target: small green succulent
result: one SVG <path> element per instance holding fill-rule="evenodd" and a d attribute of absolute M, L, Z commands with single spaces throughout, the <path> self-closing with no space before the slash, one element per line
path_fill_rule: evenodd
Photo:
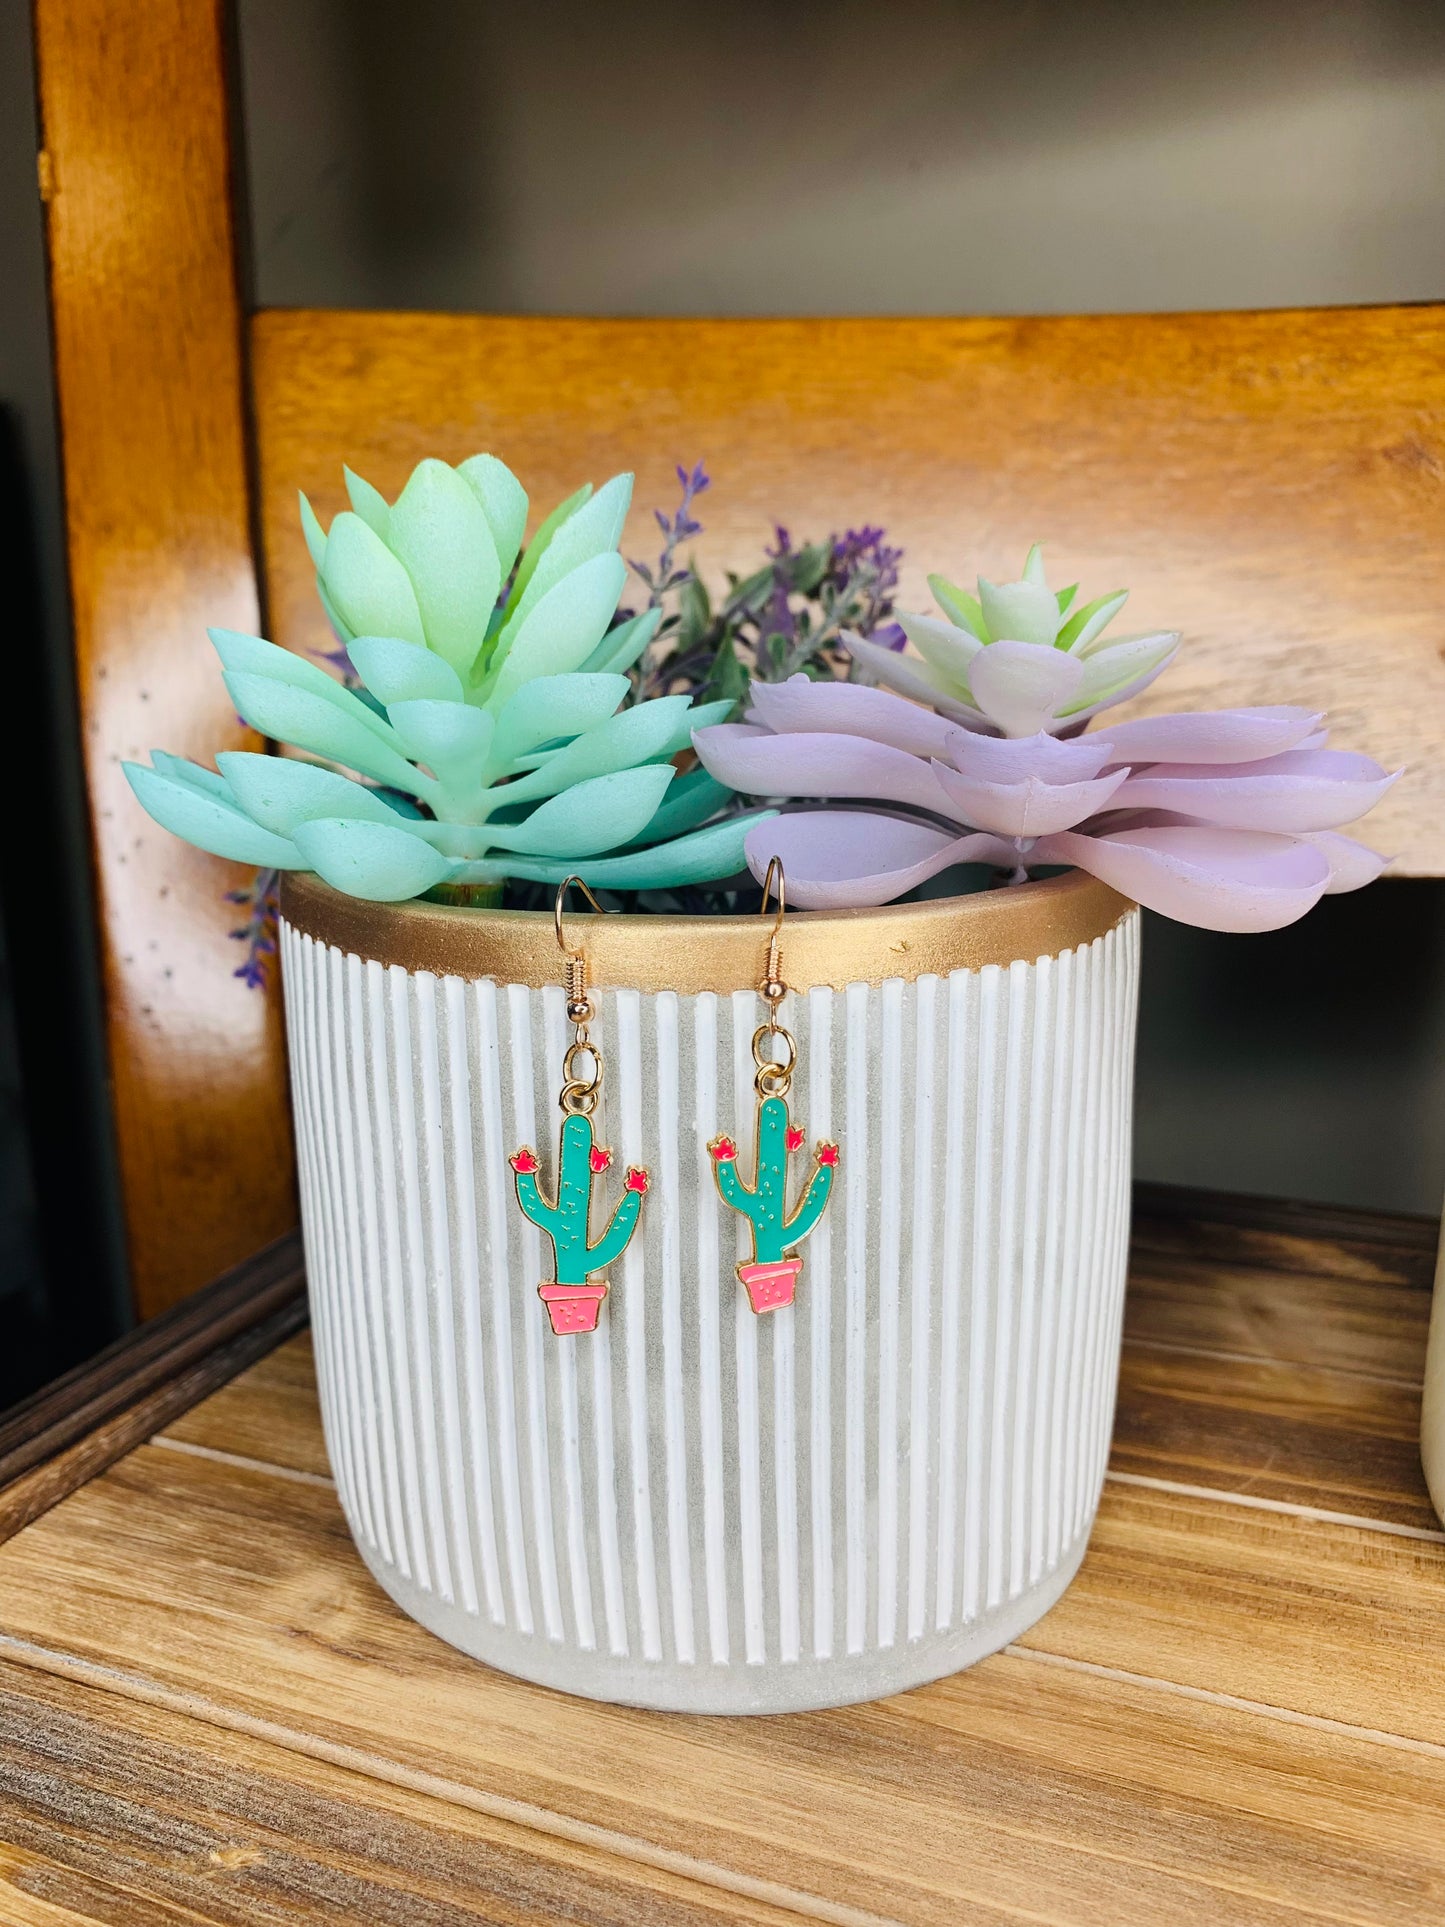
<path fill-rule="evenodd" d="M 654 637 L 659 611 L 613 623 L 626 574 L 617 547 L 631 497 L 631 475 L 580 490 L 548 515 L 520 557 L 529 499 L 510 469 L 490 454 L 458 464 L 423 460 L 394 504 L 347 470 L 351 506 L 324 531 L 304 496 L 300 508 L 321 599 L 360 687 L 349 689 L 317 664 L 257 637 L 211 630 L 227 689 L 241 717 L 261 733 L 321 762 L 241 751 L 218 754 L 216 772 L 155 750 L 150 765 L 124 765 L 138 800 L 165 827 L 211 853 L 275 870 L 310 870 L 352 896 L 394 902 L 446 885 L 498 886 L 510 877 L 549 884 L 576 870 L 597 887 L 667 888 L 730 876 L 744 867 L 743 841 L 757 814 L 713 820 L 732 792 L 699 768 L 680 776 L 671 759 L 691 745 L 692 729 L 722 720 L 733 704 L 667 696 L 621 707 L 632 691 L 628 674 Z"/>

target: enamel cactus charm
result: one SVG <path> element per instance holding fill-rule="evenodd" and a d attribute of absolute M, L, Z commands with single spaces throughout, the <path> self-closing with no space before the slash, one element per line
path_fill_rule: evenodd
<path fill-rule="evenodd" d="M 838 1156 L 837 1144 L 821 1140 L 815 1148 L 812 1173 L 790 1213 L 786 1202 L 787 1158 L 804 1144 L 804 1132 L 791 1124 L 786 1098 L 779 1095 L 760 1096 L 757 1112 L 754 1184 L 745 1184 L 736 1167 L 737 1148 L 732 1138 L 722 1134 L 709 1142 L 716 1185 L 723 1201 L 750 1220 L 754 1259 L 736 1265 L 736 1275 L 747 1291 L 752 1310 L 759 1314 L 792 1303 L 803 1262 L 794 1247 L 814 1229 L 829 1202 Z"/>
<path fill-rule="evenodd" d="M 837 1143 L 820 1139 L 815 1149 L 812 1172 L 790 1213 L 786 1198 L 788 1157 L 803 1146 L 806 1133 L 792 1124 L 787 1101 L 797 1057 L 796 1040 L 779 1019 L 779 1008 L 787 994 L 781 964 L 781 933 L 785 908 L 785 885 L 781 858 L 771 857 L 763 886 L 762 915 L 767 915 L 770 898 L 777 897 L 759 994 L 768 1008 L 768 1019 L 754 1032 L 752 1043 L 757 1098 L 754 1183 L 746 1185 L 736 1169 L 737 1146 L 726 1133 L 709 1141 L 715 1182 L 723 1201 L 751 1222 L 753 1258 L 734 1267 L 755 1315 L 792 1304 L 802 1261 L 794 1247 L 815 1228 L 829 1201 L 839 1155 Z"/>
<path fill-rule="evenodd" d="M 510 1158 L 520 1209 L 552 1242 L 554 1281 L 539 1284 L 539 1295 L 546 1305 L 555 1335 L 595 1331 L 608 1284 L 600 1275 L 624 1253 L 635 1231 L 649 1180 L 645 1169 L 628 1166 L 624 1191 L 601 1237 L 589 1243 L 592 1193 L 596 1179 L 612 1165 L 612 1152 L 596 1145 L 589 1115 L 568 1114 L 561 1128 L 556 1203 L 548 1203 L 538 1180 L 538 1159 L 531 1147 L 523 1147 Z"/>
<path fill-rule="evenodd" d="M 592 1195 L 595 1181 L 612 1165 L 612 1151 L 596 1145 L 592 1117 L 598 1105 L 604 1072 L 602 1052 L 590 1035 L 589 1026 L 596 1013 L 589 991 L 586 953 L 567 944 L 563 926 L 563 906 L 568 888 L 575 884 L 600 913 L 601 906 L 581 878 L 569 875 L 558 888 L 554 914 L 556 938 L 566 962 L 567 1017 L 574 1027 L 574 1038 L 563 1057 L 563 1084 L 558 1098 L 563 1117 L 559 1145 L 555 1202 L 548 1202 L 539 1182 L 537 1153 L 526 1145 L 510 1157 L 518 1203 L 524 1215 L 549 1239 L 553 1250 L 553 1279 L 537 1286 L 556 1336 L 595 1331 L 608 1286 L 601 1274 L 626 1250 L 636 1230 L 649 1181 L 647 1169 L 628 1165 L 623 1193 L 601 1237 L 591 1242 Z"/>

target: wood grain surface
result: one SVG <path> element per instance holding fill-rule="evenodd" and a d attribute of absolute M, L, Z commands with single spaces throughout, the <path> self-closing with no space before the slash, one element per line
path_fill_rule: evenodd
<path fill-rule="evenodd" d="M 103 945 L 110 1061 L 134 1300 L 142 1316 L 156 1312 L 277 1236 L 296 1221 L 278 1005 L 236 981 L 235 909 L 221 900 L 247 873 L 191 849 L 152 824 L 132 797 L 118 764 L 159 747 L 208 759 L 217 748 L 255 745 L 233 715 L 205 631 L 207 623 L 253 630 L 258 621 L 245 444 L 241 327 L 231 220 L 223 0 L 36 0 L 36 47 L 47 172 L 51 292 L 82 734 Z"/>
<path fill-rule="evenodd" d="M 694 1919 L 799 1917 L 842 1922 L 1050 1922 L 1062 1927 L 1421 1923 L 1445 1912 L 1445 1534 L 1427 1511 L 1417 1462 L 1401 1448 L 1418 1390 L 1428 1297 L 1416 1228 L 1337 1224 L 1306 1269 L 1303 1225 L 1290 1229 L 1289 1268 L 1205 1256 L 1208 1246 L 1284 1237 L 1268 1220 L 1203 1229 L 1192 1256 L 1177 1218 L 1145 1229 L 1134 1262 L 1117 1447 L 1090 1555 L 1066 1598 L 1015 1647 L 954 1678 L 873 1706 L 780 1719 L 710 1720 L 644 1714 L 553 1695 L 472 1664 L 404 1619 L 371 1582 L 351 1548 L 325 1468 L 304 1336 L 292 1340 L 0 1549 L 0 1837 L 16 1844 L 0 1886 L 106 1921 L 86 1884 L 109 1879 L 203 1921 L 331 1920 L 328 1879 L 356 1881 L 378 1920 L 448 1918 Z M 202 1851 L 262 1855 L 209 1893 L 195 1875 Z M 405 1893 L 411 1865 L 436 1875 L 413 1912 L 383 1910 L 388 1884 Z M 496 1840 L 497 1861 L 452 1874 L 461 1841 Z M 112 1747 L 133 1733 L 137 1783 L 127 1791 Z M 42 1720 L 6 1712 L 7 1694 L 55 1709 Z"/>
<path fill-rule="evenodd" d="M 158 1316 L 9 1412 L 0 1426 L 0 1543 L 258 1359 L 264 1361 L 306 1321 L 305 1280 L 299 1236 L 293 1233 Z"/>
<path fill-rule="evenodd" d="M 167 1922 L 333 1921 L 339 1927 L 466 1927 L 480 1922 L 532 1927 L 542 1920 L 565 1920 L 581 1927 L 717 1927 L 733 1921 L 776 1927 L 798 1920 L 794 1912 L 658 1869 L 643 1869 L 588 1842 L 548 1835 L 407 1787 L 385 1783 L 119 1694 L 77 1691 L 67 1682 L 23 1666 L 0 1667 L 0 1921 L 59 1919 L 142 1927 Z"/>
<path fill-rule="evenodd" d="M 982 320 L 595 320 L 313 312 L 263 312 L 252 324 L 266 574 L 276 640 L 304 650 L 326 636 L 296 515 L 298 486 L 326 519 L 344 504 L 343 459 L 392 496 L 420 456 L 496 451 L 517 468 L 541 511 L 586 479 L 633 467 L 639 482 L 624 552 L 649 557 L 658 545 L 650 510 L 674 501 L 673 462 L 705 459 L 716 481 L 698 507 L 707 529 L 697 551 L 709 570 L 755 565 L 776 518 L 803 536 L 879 521 L 905 545 L 904 606 L 925 607 L 924 573 L 1015 575 L 1031 540 L 1044 540 L 1055 581 L 1134 590 L 1120 631 L 1178 626 L 1187 645 L 1140 710 L 1292 701 L 1330 710 L 1340 743 L 1411 768 L 1363 832 L 1405 874 L 1445 873 L 1445 768 L 1436 743 L 1445 706 L 1445 554 L 1436 538 L 1445 501 L 1445 307 L 1230 314 Z"/>

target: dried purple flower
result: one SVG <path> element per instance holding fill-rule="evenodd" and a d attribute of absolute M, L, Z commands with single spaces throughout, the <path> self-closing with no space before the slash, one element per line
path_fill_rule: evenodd
<path fill-rule="evenodd" d="M 232 973 L 252 989 L 264 988 L 267 979 L 266 960 L 276 954 L 279 911 L 279 873 L 273 869 L 257 870 L 250 885 L 225 893 L 224 901 L 246 907 L 248 914 L 245 922 L 229 933 L 231 938 L 246 945 L 245 959 Z"/>

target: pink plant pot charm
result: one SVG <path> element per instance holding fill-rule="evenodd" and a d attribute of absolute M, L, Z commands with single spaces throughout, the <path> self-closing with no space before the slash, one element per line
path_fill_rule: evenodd
<path fill-rule="evenodd" d="M 788 1257 L 779 1261 L 742 1263 L 736 1267 L 737 1276 L 747 1291 L 752 1310 L 759 1314 L 794 1303 L 796 1282 L 804 1261 L 799 1257 Z"/>
<path fill-rule="evenodd" d="M 606 1283 L 587 1283 L 580 1285 L 545 1283 L 538 1286 L 538 1293 L 547 1308 L 554 1334 L 565 1335 L 592 1332 L 597 1329 L 600 1306 L 608 1291 Z"/>

